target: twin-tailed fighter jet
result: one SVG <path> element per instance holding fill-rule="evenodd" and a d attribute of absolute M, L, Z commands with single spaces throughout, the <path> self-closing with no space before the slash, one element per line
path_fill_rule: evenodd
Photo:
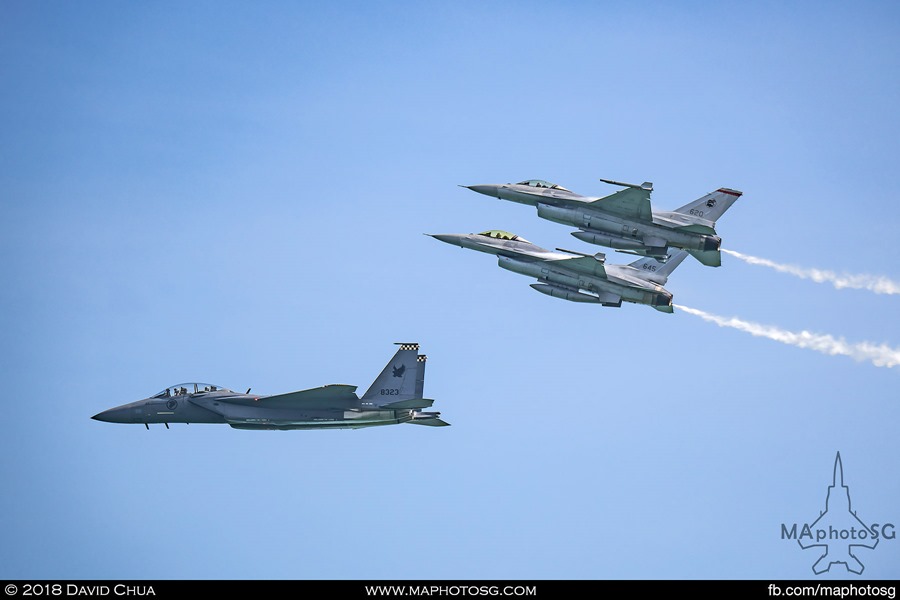
<path fill-rule="evenodd" d="M 609 247 L 625 252 L 666 260 L 671 248 L 686 250 L 704 265 L 721 266 L 720 239 L 715 230 L 717 220 L 743 193 L 723 187 L 671 212 L 652 210 L 650 200 L 653 183 L 631 184 L 602 179 L 606 183 L 625 188 L 606 197 L 585 197 L 559 185 L 536 179 L 512 184 L 494 184 L 461 186 L 485 195 L 528 205 L 535 206 L 539 217 L 577 228 L 572 236 L 589 243 Z"/>
<path fill-rule="evenodd" d="M 431 426 L 447 426 L 438 412 L 424 412 L 420 409 L 430 407 L 434 401 L 423 397 L 426 356 L 418 354 L 419 344 L 404 343 L 362 397 L 356 395 L 357 386 L 337 384 L 276 395 L 263 396 L 237 392 L 215 385 L 200 383 L 188 383 L 171 386 L 148 398 L 106 410 L 92 417 L 94 420 L 116 423 L 152 424 L 187 423 L 227 424 L 237 429 L 276 430 L 357 428 L 406 423 Z"/>
<path fill-rule="evenodd" d="M 673 250 L 665 263 L 651 257 L 645 257 L 627 265 L 606 265 L 603 253 L 591 255 L 560 249 L 549 251 L 507 231 L 491 230 L 475 234 L 427 234 L 445 243 L 496 255 L 501 268 L 537 279 L 539 283 L 531 284 L 533 289 L 550 296 L 576 302 L 600 304 L 604 306 L 619 307 L 624 302 L 649 305 L 660 312 L 673 313 L 672 294 L 663 287 L 669 275 L 688 255 L 684 250 Z"/>

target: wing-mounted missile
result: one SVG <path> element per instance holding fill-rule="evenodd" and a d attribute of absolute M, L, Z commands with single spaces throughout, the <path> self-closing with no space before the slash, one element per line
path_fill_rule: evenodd
<path fill-rule="evenodd" d="M 668 261 L 669 257 L 667 253 L 667 249 L 663 249 L 660 251 L 657 249 L 648 249 L 644 250 L 616 250 L 621 253 L 638 256 L 650 256 L 654 258 L 659 262 L 664 263 Z"/>
<path fill-rule="evenodd" d="M 605 264 L 606 256 L 603 252 L 598 252 L 594 254 L 588 254 L 577 251 L 560 248 L 557 247 L 556 250 L 562 252 L 578 256 L 589 258 L 593 258 L 601 264 Z"/>
<path fill-rule="evenodd" d="M 638 189 L 649 191 L 653 191 L 653 186 L 652 182 L 644 182 L 641 184 L 634 184 L 622 182 L 600 178 L 599 181 L 613 185 Z"/>

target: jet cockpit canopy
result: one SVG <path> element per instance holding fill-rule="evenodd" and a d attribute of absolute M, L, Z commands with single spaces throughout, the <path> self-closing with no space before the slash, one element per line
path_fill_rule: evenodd
<path fill-rule="evenodd" d="M 232 392 L 229 389 L 219 386 L 206 383 L 200 383 L 192 382 L 190 383 L 183 383 L 168 387 L 152 397 L 155 398 L 164 398 L 189 394 L 193 395 L 198 394 L 217 391 Z"/>
<path fill-rule="evenodd" d="M 571 191 L 557 184 L 555 184 L 544 180 L 535 179 L 518 182 L 516 185 L 523 185 L 536 188 L 556 189 L 558 190 Z"/>
<path fill-rule="evenodd" d="M 477 235 L 481 235 L 492 238 L 504 240 L 517 241 L 527 242 L 529 241 L 519 236 L 506 231 L 500 230 L 490 230 L 481 232 Z"/>

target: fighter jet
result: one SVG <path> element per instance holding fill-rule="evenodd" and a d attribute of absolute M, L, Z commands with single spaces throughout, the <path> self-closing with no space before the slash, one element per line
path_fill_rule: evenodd
<path fill-rule="evenodd" d="M 687 256 L 687 251 L 673 250 L 665 263 L 648 256 L 627 265 L 606 265 L 604 253 L 588 254 L 557 248 L 556 252 L 547 250 L 517 235 L 501 230 L 490 230 L 475 234 L 426 234 L 443 242 L 478 251 L 497 255 L 499 267 L 536 278 L 539 283 L 531 284 L 532 289 L 550 296 L 575 302 L 592 303 L 610 307 L 620 307 L 623 301 L 648 305 L 662 312 L 673 313 L 672 294 L 663 287 L 669 275 Z"/>
<path fill-rule="evenodd" d="M 539 217 L 579 229 L 570 235 L 589 243 L 614 248 L 621 252 L 654 257 L 664 261 L 671 247 L 686 250 L 706 266 L 721 266 L 721 240 L 715 230 L 716 221 L 743 193 L 727 188 L 721 188 L 671 212 L 655 211 L 651 209 L 650 197 L 653 187 L 649 181 L 638 185 L 603 179 L 599 181 L 626 188 L 606 197 L 590 197 L 582 196 L 556 184 L 537 179 L 502 185 L 496 184 L 461 186 L 482 194 L 519 203 L 535 206 Z"/>
<path fill-rule="evenodd" d="M 201 383 L 188 383 L 171 386 L 148 398 L 106 410 L 92 417 L 96 420 L 114 423 L 143 423 L 148 430 L 151 423 L 164 423 L 167 429 L 169 423 L 226 423 L 236 429 L 274 430 L 358 428 L 405 423 L 432 426 L 448 426 L 438 412 L 424 412 L 420 410 L 431 406 L 435 400 L 423 398 L 426 356 L 418 354 L 418 343 L 400 343 L 400 348 L 362 397 L 356 395 L 357 386 L 336 384 L 282 394 L 265 396 L 236 392 L 220 386 Z"/>

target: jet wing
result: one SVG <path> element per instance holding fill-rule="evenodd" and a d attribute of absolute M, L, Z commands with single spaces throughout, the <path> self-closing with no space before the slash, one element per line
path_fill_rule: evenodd
<path fill-rule="evenodd" d="M 349 402 L 359 402 L 355 393 L 357 386 L 338 384 L 333 384 L 315 388 L 270 396 L 262 397 L 253 403 L 258 406 L 269 408 L 311 408 L 320 406 L 329 407 Z"/>
<path fill-rule="evenodd" d="M 640 187 L 629 187 L 613 194 L 588 203 L 592 207 L 626 218 L 648 221 L 652 221 L 652 215 L 650 199 L 651 190 Z"/>
<path fill-rule="evenodd" d="M 549 267 L 553 265 L 568 269 L 593 276 L 605 278 L 607 277 L 605 269 L 602 262 L 591 256 L 580 256 L 576 257 L 548 260 L 546 261 Z"/>

